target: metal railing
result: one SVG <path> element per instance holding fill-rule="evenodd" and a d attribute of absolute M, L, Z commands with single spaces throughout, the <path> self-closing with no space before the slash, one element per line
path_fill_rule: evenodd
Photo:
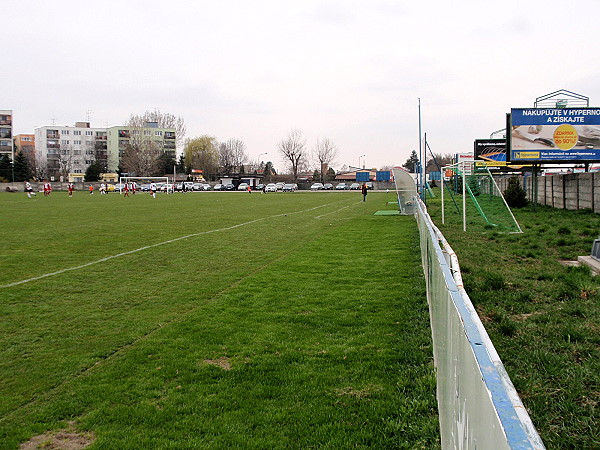
<path fill-rule="evenodd" d="M 423 202 L 415 196 L 416 217 L 419 228 L 422 262 L 426 280 L 427 294 L 431 323 L 437 381 L 437 393 L 441 440 L 443 449 L 541 449 L 545 448 L 467 294 L 464 290 L 457 257 L 438 228 L 434 225 Z"/>

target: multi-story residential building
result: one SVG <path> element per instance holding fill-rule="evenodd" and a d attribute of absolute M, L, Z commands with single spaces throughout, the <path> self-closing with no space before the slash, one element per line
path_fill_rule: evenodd
<path fill-rule="evenodd" d="M 13 142 L 15 155 L 21 152 L 28 160 L 30 167 L 35 168 L 35 134 L 19 134 L 14 136 Z"/>
<path fill-rule="evenodd" d="M 176 133 L 175 129 L 169 128 L 159 128 L 157 122 L 146 122 L 143 127 L 114 126 L 107 129 L 108 141 L 109 167 L 118 167 L 121 159 L 128 148 L 137 146 L 143 143 L 153 143 L 156 149 L 165 153 L 174 159 L 176 158 Z"/>
<path fill-rule="evenodd" d="M 98 160 L 103 167 L 107 167 L 106 143 L 106 128 L 91 128 L 89 122 L 76 122 L 75 127 L 63 126 L 46 126 L 35 129 L 35 147 L 37 175 L 43 178 L 47 177 L 57 179 L 62 176 L 65 181 L 70 174 L 84 174 L 89 165 Z"/>
<path fill-rule="evenodd" d="M 126 150 L 130 147 L 135 147 L 140 141 L 153 143 L 158 150 L 163 151 L 175 159 L 176 145 L 176 138 L 175 129 L 159 128 L 157 123 L 153 122 L 146 123 L 144 127 L 115 126 L 108 128 L 91 128 L 89 122 L 76 122 L 75 127 L 63 126 L 48 126 L 37 128 L 35 132 L 35 144 L 36 166 L 40 168 L 42 173 L 37 176 L 59 179 L 60 176 L 79 179 L 78 174 L 84 174 L 89 165 L 95 162 L 99 162 L 102 172 L 106 173 L 117 172 L 121 158 Z"/>
<path fill-rule="evenodd" d="M 0 110 L 0 155 L 7 154 L 12 161 L 14 157 L 13 142 L 13 115 L 12 110 Z"/>

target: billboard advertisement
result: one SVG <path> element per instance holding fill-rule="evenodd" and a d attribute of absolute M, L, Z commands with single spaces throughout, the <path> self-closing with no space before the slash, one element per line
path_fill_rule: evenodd
<path fill-rule="evenodd" d="M 600 161 L 600 108 L 517 108 L 511 110 L 510 118 L 509 149 L 510 162 L 534 162 L 541 163 L 564 162 L 570 163 Z"/>
<path fill-rule="evenodd" d="M 486 165 L 490 167 L 506 166 L 506 139 L 502 138 L 503 139 L 478 139 L 474 141 L 474 150 L 475 160 L 480 160 L 485 161 Z"/>

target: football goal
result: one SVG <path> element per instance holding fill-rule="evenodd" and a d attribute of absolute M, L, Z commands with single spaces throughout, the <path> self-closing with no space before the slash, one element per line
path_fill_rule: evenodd
<path fill-rule="evenodd" d="M 522 231 L 519 225 L 487 166 L 478 164 L 472 160 L 449 165 L 442 168 L 443 184 L 441 191 L 442 213 L 442 223 L 446 223 L 445 204 L 448 201 L 444 198 L 449 194 L 454 205 L 453 209 L 461 213 L 464 232 L 467 228 L 467 224 L 481 226 L 503 232 L 521 233 Z"/>
<path fill-rule="evenodd" d="M 150 186 L 153 182 L 156 186 L 158 192 L 174 193 L 174 185 L 169 182 L 169 177 L 119 177 L 119 191 L 122 192 L 125 184 L 135 183 L 136 190 L 146 191 L 150 190 Z"/>

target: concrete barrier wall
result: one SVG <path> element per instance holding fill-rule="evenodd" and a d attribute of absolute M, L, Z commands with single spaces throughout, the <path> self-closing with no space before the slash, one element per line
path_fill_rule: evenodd
<path fill-rule="evenodd" d="M 437 383 L 437 395 L 442 449 L 545 449 L 543 444 L 513 385 L 462 284 L 458 259 L 439 230 L 432 222 L 422 201 L 415 197 L 417 223 L 419 227 L 421 252 L 432 331 Z"/>
<path fill-rule="evenodd" d="M 600 172 L 589 172 L 587 173 L 559 174 L 544 175 L 538 177 L 538 184 L 537 203 L 561 209 L 576 210 L 585 209 L 589 209 L 593 212 L 600 213 Z M 532 176 L 517 176 L 521 185 L 526 191 L 529 201 L 533 200 L 534 189 Z M 512 177 L 507 175 L 494 177 L 501 191 L 504 192 L 508 184 L 508 179 Z"/>

